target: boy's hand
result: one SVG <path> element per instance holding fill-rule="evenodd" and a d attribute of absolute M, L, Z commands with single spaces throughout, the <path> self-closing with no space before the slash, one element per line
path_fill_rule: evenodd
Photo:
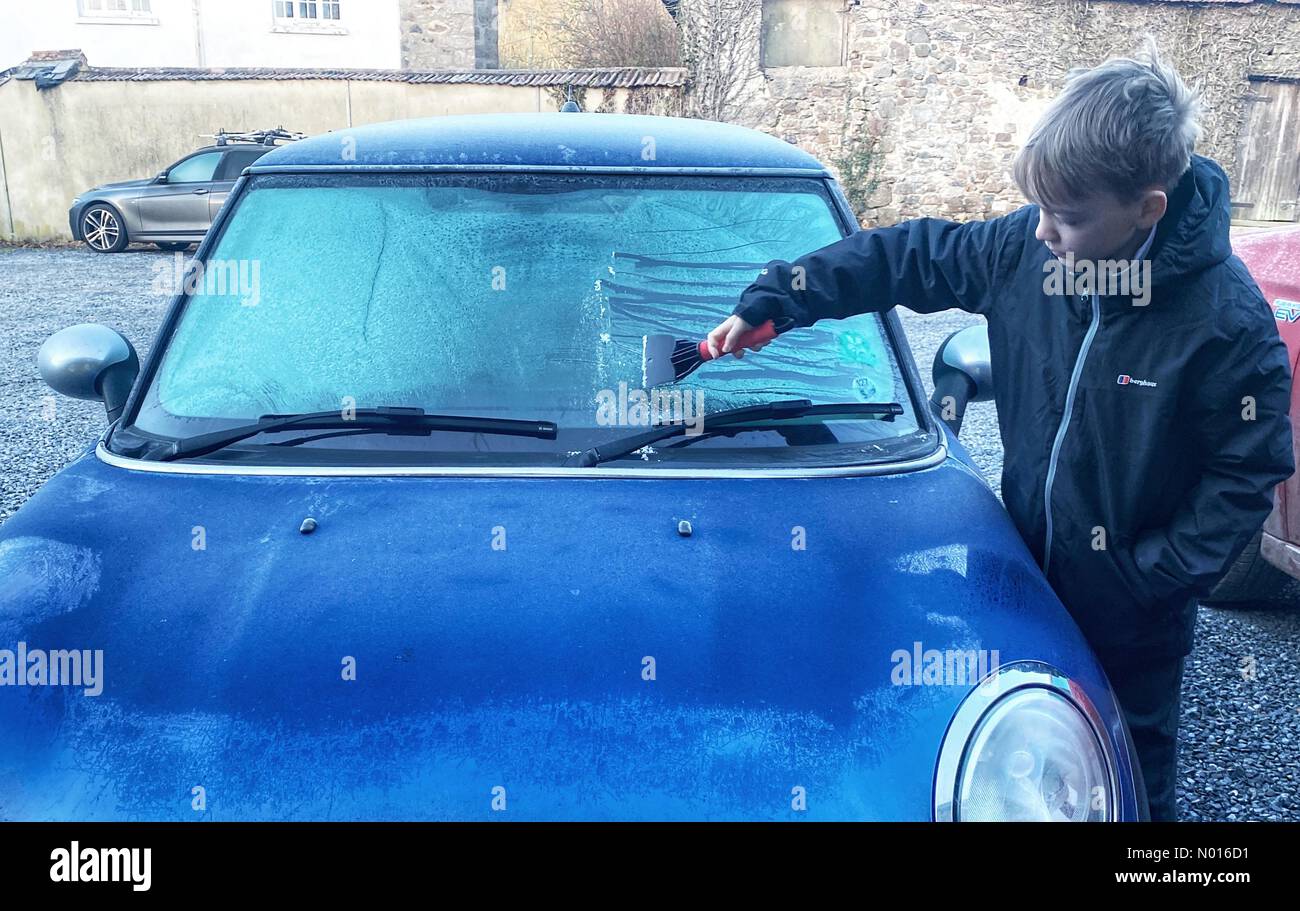
<path fill-rule="evenodd" d="M 732 353 L 735 358 L 742 358 L 745 349 L 737 346 L 737 341 L 742 334 L 754 328 L 738 316 L 733 314 L 707 335 L 706 344 L 715 359 L 725 353 Z M 770 340 L 752 346 L 752 350 L 758 351 L 770 343 Z"/>

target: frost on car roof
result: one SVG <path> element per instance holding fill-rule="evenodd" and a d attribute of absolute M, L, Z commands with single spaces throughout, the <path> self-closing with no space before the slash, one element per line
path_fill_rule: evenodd
<path fill-rule="evenodd" d="M 380 123 L 326 133 L 277 148 L 251 167 L 254 173 L 284 168 L 344 167 L 350 169 L 393 167 L 469 167 L 484 166 L 539 167 L 633 167 L 642 169 L 719 168 L 798 170 L 825 176 L 826 170 L 817 159 L 795 146 L 759 131 L 721 122 L 650 115 L 546 112 L 540 113 L 467 114 Z"/>

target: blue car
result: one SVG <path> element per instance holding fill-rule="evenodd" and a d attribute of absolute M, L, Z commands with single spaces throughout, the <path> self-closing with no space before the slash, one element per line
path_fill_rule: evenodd
<path fill-rule="evenodd" d="M 86 324 L 58 332 L 40 349 L 40 371 L 57 392 L 104 401 L 110 426 L 94 446 L 49 481 L 0 530 L 0 818 L 15 820 L 1138 820 L 1145 804 L 1128 731 L 1100 666 L 956 436 L 966 402 L 990 395 L 987 343 L 976 329 L 953 334 L 936 358 L 934 400 L 928 400 L 894 311 L 792 330 L 759 354 L 706 363 L 679 381 L 645 388 L 647 338 L 703 339 L 768 260 L 793 258 L 859 229 L 845 196 L 823 164 L 791 145 L 737 125 L 653 116 L 561 112 L 441 117 L 341 130 L 273 150 L 245 170 L 191 264 L 146 359 L 111 328 Z"/>

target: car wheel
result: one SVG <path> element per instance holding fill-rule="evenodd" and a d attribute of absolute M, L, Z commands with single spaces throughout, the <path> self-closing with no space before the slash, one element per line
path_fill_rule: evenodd
<path fill-rule="evenodd" d="M 1281 607 L 1283 603 L 1282 593 L 1291 583 L 1290 578 L 1263 558 L 1259 552 L 1263 533 L 1261 529 L 1253 538 L 1210 595 L 1202 601 L 1207 604 L 1237 607 L 1268 608 Z"/>
<path fill-rule="evenodd" d="M 167 252 L 175 252 L 188 251 L 192 245 L 187 242 L 157 242 L 156 246 L 160 249 Z"/>
<path fill-rule="evenodd" d="M 81 215 L 81 230 L 84 241 L 89 248 L 99 253 L 116 253 L 124 249 L 130 241 L 120 216 L 112 207 L 97 203 L 87 208 Z"/>

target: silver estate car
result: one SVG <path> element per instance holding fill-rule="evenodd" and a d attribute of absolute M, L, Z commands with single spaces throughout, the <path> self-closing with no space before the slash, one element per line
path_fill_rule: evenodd
<path fill-rule="evenodd" d="M 197 150 L 177 161 L 152 178 L 103 184 L 74 197 L 68 216 L 73 239 L 83 241 L 92 250 L 102 253 L 118 253 L 134 242 L 152 243 L 166 251 L 182 251 L 201 241 L 243 170 L 282 141 L 299 139 L 303 135 L 278 129 L 243 133 L 217 132 L 214 145 Z"/>

